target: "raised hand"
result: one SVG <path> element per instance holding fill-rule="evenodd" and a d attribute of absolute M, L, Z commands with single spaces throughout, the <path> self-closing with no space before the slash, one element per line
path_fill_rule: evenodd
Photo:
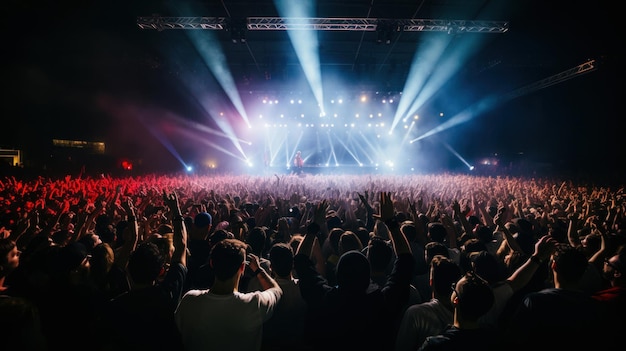
<path fill-rule="evenodd" d="M 534 253 L 542 262 L 547 260 L 556 250 L 557 245 L 557 241 L 549 235 L 545 235 L 538 240 L 535 244 L 535 248 Z"/>
<path fill-rule="evenodd" d="M 314 216 L 313 218 L 315 223 L 319 224 L 320 226 L 325 225 L 326 221 L 326 214 L 329 208 L 329 204 L 327 199 L 322 199 L 317 205 L 314 209 L 314 213 L 313 211 Z"/>
<path fill-rule="evenodd" d="M 364 194 L 358 193 L 356 194 L 358 195 L 361 202 L 368 212 L 369 213 L 370 213 L 374 210 L 373 209 L 369 203 L 368 200 L 369 196 L 367 191 L 365 191 Z"/>
<path fill-rule="evenodd" d="M 171 212 L 175 215 L 180 215 L 181 212 L 179 206 L 178 198 L 176 193 L 174 192 L 167 194 L 165 190 L 163 190 L 163 201 L 169 208 Z"/>
<path fill-rule="evenodd" d="M 411 201 L 409 198 L 408 201 L 409 209 L 412 214 L 417 214 L 417 209 L 414 201 Z"/>
<path fill-rule="evenodd" d="M 380 214 L 374 214 L 374 218 L 378 219 L 382 221 L 386 221 L 392 219 L 395 215 L 394 206 L 393 202 L 391 198 L 391 192 L 380 192 Z"/>
<path fill-rule="evenodd" d="M 121 206 L 124 210 L 125 211 L 127 216 L 135 216 L 135 213 L 133 203 L 131 198 L 127 196 L 126 201 L 121 201 Z"/>
<path fill-rule="evenodd" d="M 452 207 L 454 213 L 458 215 L 463 215 L 460 208 L 460 203 L 455 199 L 452 203 L 451 207 Z"/>

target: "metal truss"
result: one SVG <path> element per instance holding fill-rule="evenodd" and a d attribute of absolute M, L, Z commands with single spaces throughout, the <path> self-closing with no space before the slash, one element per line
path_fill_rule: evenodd
<path fill-rule="evenodd" d="M 245 28 L 249 30 L 315 30 L 338 31 L 374 31 L 385 30 L 390 31 L 419 32 L 423 31 L 455 33 L 469 32 L 474 33 L 504 33 L 508 31 L 508 21 L 477 21 L 430 19 L 386 19 L 364 18 L 292 18 L 270 17 L 246 17 Z M 173 29 L 229 30 L 231 25 L 231 20 L 224 17 L 162 17 L 158 15 L 137 18 L 137 25 L 142 29 L 154 29 L 159 31 Z"/>
<path fill-rule="evenodd" d="M 364 18 L 291 18 L 269 17 L 247 17 L 247 30 L 320 30 L 343 31 L 375 31 L 377 27 L 377 20 Z"/>
<path fill-rule="evenodd" d="M 504 33 L 508 31 L 508 22 L 504 21 L 477 21 L 455 20 L 435 20 L 414 19 L 412 20 L 400 20 L 403 30 L 407 32 L 422 31 L 430 31 L 454 33 L 470 32 L 475 33 Z"/>
<path fill-rule="evenodd" d="M 583 74 L 589 73 L 597 69 L 595 60 L 592 59 L 588 61 L 570 69 L 520 88 L 508 94 L 507 98 L 511 99 L 528 93 L 534 91 L 554 85 Z"/>
<path fill-rule="evenodd" d="M 163 17 L 156 15 L 146 17 L 138 17 L 137 22 L 140 29 L 154 29 L 159 31 L 173 29 L 193 29 L 216 30 L 224 30 L 228 28 L 228 20 L 224 17 Z"/>

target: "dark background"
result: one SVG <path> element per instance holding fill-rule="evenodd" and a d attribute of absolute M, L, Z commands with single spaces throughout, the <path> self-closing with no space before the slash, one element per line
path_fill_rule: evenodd
<path fill-rule="evenodd" d="M 21 149 L 28 164 L 45 163 L 53 151 L 50 146 L 52 138 L 106 142 L 108 157 L 116 162 L 125 157 L 166 169 L 177 163 L 162 142 L 154 138 L 145 121 L 164 129 L 159 116 L 170 113 L 213 127 L 211 119 L 203 117 L 197 103 L 198 96 L 192 96 L 181 82 L 193 76 L 210 86 L 216 82 L 191 47 L 183 30 L 158 31 L 140 29 L 136 22 L 138 16 L 161 15 L 242 18 L 250 16 L 280 17 L 271 1 L 26 1 L 5 1 L 2 66 L 3 85 L 0 148 Z M 508 32 L 500 34 L 462 34 L 453 40 L 458 41 L 469 35 L 488 36 L 485 43 L 432 99 L 427 109 L 457 111 L 486 96 L 506 96 L 523 87 L 566 71 L 593 59 L 597 68 L 593 71 L 511 99 L 438 137 L 470 159 L 495 155 L 512 160 L 523 158 L 526 163 L 571 174 L 622 175 L 625 171 L 621 102 L 624 98 L 622 59 L 623 36 L 616 2 L 550 1 L 528 0 L 510 1 L 459 0 L 389 1 L 350 0 L 315 2 L 316 17 L 428 19 L 502 20 L 510 23 Z M 411 57 L 428 43 L 423 32 L 399 33 L 389 45 L 376 43 L 376 32 L 320 32 L 322 69 L 335 68 L 359 91 L 397 92 L 402 90 Z M 229 31 L 216 32 L 240 92 L 291 92 L 302 88 L 292 85 L 302 74 L 287 36 L 283 31 L 249 31 L 246 43 L 232 44 Z M 206 147 L 171 140 L 178 153 L 210 152 L 220 157 L 220 152 Z M 215 87 L 215 96 L 223 94 Z M 442 149 L 442 158 L 449 153 Z"/>

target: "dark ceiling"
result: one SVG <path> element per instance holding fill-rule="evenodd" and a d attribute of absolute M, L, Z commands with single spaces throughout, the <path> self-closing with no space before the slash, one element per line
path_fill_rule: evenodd
<path fill-rule="evenodd" d="M 602 44 L 594 36 L 598 30 L 595 25 L 581 26 L 581 21 L 594 22 L 593 14 L 602 10 L 576 7 L 571 1 L 567 7 L 559 6 L 559 2 L 539 1 L 441 0 L 406 1 L 347 0 L 343 1 L 316 1 L 310 17 L 325 18 L 409 19 L 489 21 L 505 21 L 510 29 L 504 33 L 466 33 L 454 34 L 419 31 L 409 32 L 392 32 L 389 43 L 378 43 L 379 33 L 375 31 L 336 31 L 318 30 L 319 47 L 318 52 L 322 71 L 340 75 L 354 87 L 371 90 L 402 90 L 414 58 L 419 65 L 428 55 L 433 42 L 443 36 L 454 36 L 449 45 L 462 47 L 468 41 L 478 41 L 475 52 L 459 63 L 464 67 L 458 72 L 465 75 L 465 79 L 484 79 L 490 84 L 503 84 L 510 88 L 558 73 L 604 54 Z M 244 89 L 294 89 L 285 85 L 301 79 L 302 67 L 285 30 L 247 30 L 245 43 L 235 43 L 231 41 L 234 30 L 207 31 L 218 38 L 234 79 Z M 249 17 L 281 17 L 272 1 L 224 1 L 188 2 L 189 6 L 175 6 L 145 4 L 136 10 L 140 15 L 224 17 L 234 22 Z M 133 35 L 158 47 L 183 40 L 183 30 L 158 30 L 143 29 Z M 180 68 L 160 55 L 148 60 L 150 65 L 173 65 L 168 68 L 175 72 Z"/>
<path fill-rule="evenodd" d="M 212 81 L 211 73 L 189 38 L 192 33 L 198 37 L 217 37 L 219 44 L 211 45 L 209 52 L 223 54 L 234 81 L 240 91 L 288 91 L 307 90 L 302 69 L 286 31 L 247 30 L 245 43 L 232 43 L 231 30 L 155 30 L 138 28 L 137 19 L 142 16 L 207 17 L 236 21 L 251 17 L 281 17 L 273 1 L 262 0 L 156 1 L 152 0 L 62 1 L 12 0 L 6 4 L 5 54 L 1 57 L 5 86 L 10 87 L 3 96 L 2 113 L 8 125 L 0 131 L 0 147 L 26 148 L 26 144 L 44 145 L 53 137 L 67 138 L 106 139 L 119 135 L 120 114 L 110 111 L 103 97 L 157 103 L 182 115 L 192 115 L 189 100 L 201 98 L 189 93 L 188 80 Z M 500 133 L 517 113 L 532 126 L 550 127 L 558 132 L 533 130 L 533 146 L 541 152 L 549 150 L 559 155 L 573 152 L 564 143 L 550 140 L 554 135 L 565 134 L 582 141 L 591 130 L 601 142 L 607 123 L 596 120 L 596 131 L 579 122 L 595 108 L 605 108 L 597 117 L 608 114 L 620 99 L 609 82 L 619 81 L 623 39 L 616 2 L 605 1 L 495 0 L 320 0 L 305 2 L 313 5 L 312 18 L 414 19 L 484 21 L 506 21 L 509 29 L 503 33 L 393 32 L 389 44 L 379 43 L 377 31 L 316 31 L 321 70 L 324 77 L 341 77 L 341 83 L 324 88 L 346 87 L 355 91 L 399 92 L 404 90 L 411 67 L 419 67 L 429 57 L 433 44 L 442 38 L 449 40 L 446 52 L 465 47 L 475 50 L 463 59 L 453 59 L 460 67 L 437 93 L 436 104 L 445 105 L 460 99 L 478 99 L 488 94 L 506 94 L 568 70 L 594 59 L 599 70 L 543 90 L 546 95 L 538 102 L 518 101 L 518 105 L 509 106 L 491 121 L 486 120 L 465 135 L 471 140 L 480 140 L 490 148 L 503 139 L 514 149 L 529 146 L 527 140 Z M 531 112 L 537 116 L 529 115 L 525 107 L 540 106 Z M 578 150 L 587 150 L 589 145 L 577 143 Z M 564 124 L 570 128 L 564 133 L 560 129 Z M 283 0 L 292 4 L 297 0 Z"/>
<path fill-rule="evenodd" d="M 471 75 L 471 79 L 502 79 L 504 73 L 521 73 L 526 80 L 515 81 L 510 84 L 531 83 L 530 79 L 540 79 L 560 72 L 592 59 L 599 59 L 608 52 L 606 34 L 611 35 L 610 27 L 616 25 L 603 19 L 610 18 L 610 9 L 585 3 L 553 1 L 427 0 L 418 1 L 394 0 L 346 0 L 342 1 L 311 1 L 314 5 L 310 17 L 329 18 L 410 19 L 486 21 L 506 21 L 510 29 L 505 33 L 484 33 L 438 34 L 455 36 L 449 45 L 462 47 L 464 42 L 478 40 L 476 51 L 463 62 L 462 73 Z M 374 88 L 401 90 L 414 57 L 418 65 L 428 55 L 433 40 L 440 40 L 433 32 L 393 32 L 389 44 L 376 42 L 379 34 L 375 31 L 320 31 L 316 32 L 319 40 L 318 50 L 322 71 L 340 72 L 349 81 Z M 278 84 L 292 81 L 303 71 L 285 30 L 251 30 L 246 33 L 246 43 L 232 43 L 232 31 L 215 31 L 236 81 L 242 84 Z M 252 17 L 282 17 L 272 1 L 252 1 L 224 0 L 189 2 L 189 6 L 167 6 L 141 5 L 140 15 L 225 17 L 234 21 Z M 157 45 L 178 34 L 159 31 L 142 30 L 137 35 Z"/>

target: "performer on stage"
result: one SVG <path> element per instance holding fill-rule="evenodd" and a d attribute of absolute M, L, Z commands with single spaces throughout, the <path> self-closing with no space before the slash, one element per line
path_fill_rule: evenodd
<path fill-rule="evenodd" d="M 298 174 L 302 174 L 303 170 L 302 171 L 303 167 L 304 161 L 301 155 L 301 151 L 297 151 L 293 163 L 294 161 L 295 173 Z"/>

